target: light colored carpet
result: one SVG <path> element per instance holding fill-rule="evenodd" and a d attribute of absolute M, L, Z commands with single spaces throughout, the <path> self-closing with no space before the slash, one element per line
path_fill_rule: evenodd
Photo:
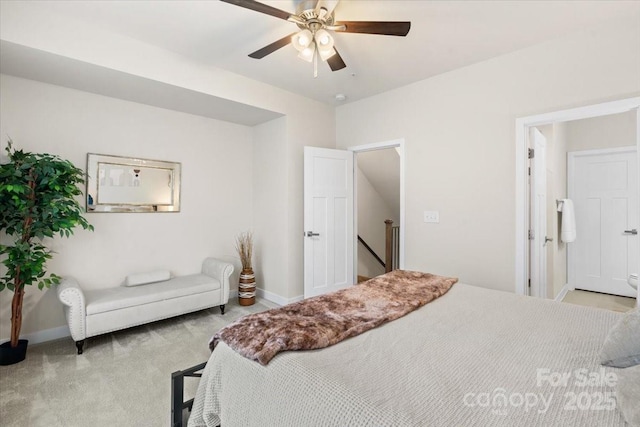
<path fill-rule="evenodd" d="M 254 306 L 242 307 L 235 300 L 228 303 L 225 315 L 221 316 L 218 307 L 126 330 L 87 339 L 83 355 L 77 355 L 75 346 L 71 338 L 29 346 L 26 360 L 16 365 L 0 367 L 0 425 L 21 427 L 54 426 L 74 427 L 123 426 L 170 426 L 171 373 L 206 361 L 209 356 L 208 341 L 217 330 L 241 316 L 276 307 L 273 303 L 260 299 Z M 194 397 L 198 379 L 185 379 L 185 399 Z"/>
<path fill-rule="evenodd" d="M 581 290 L 574 290 L 572 291 L 568 291 L 562 301 L 563 302 L 579 305 L 600 308 L 620 312 L 626 312 L 636 307 L 636 300 L 632 298 L 587 291 Z"/>

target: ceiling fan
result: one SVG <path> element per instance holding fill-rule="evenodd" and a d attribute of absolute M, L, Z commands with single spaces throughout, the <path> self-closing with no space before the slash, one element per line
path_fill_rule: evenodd
<path fill-rule="evenodd" d="M 250 54 L 251 58 L 260 59 L 291 43 L 299 52 L 299 57 L 314 64 L 314 77 L 317 77 L 317 68 L 318 58 L 327 62 L 332 71 L 337 71 L 346 67 L 345 63 L 335 47 L 330 31 L 350 33 L 359 33 L 398 36 L 406 36 L 410 30 L 411 22 L 359 21 L 335 21 L 334 10 L 339 0 L 302 0 L 298 5 L 296 14 L 292 14 L 274 7 L 252 0 L 221 0 L 221 1 L 276 17 L 296 24 L 300 30 L 270 44 Z"/>

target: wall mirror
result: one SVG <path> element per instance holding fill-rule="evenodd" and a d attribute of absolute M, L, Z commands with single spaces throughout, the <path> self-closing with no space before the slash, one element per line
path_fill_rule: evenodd
<path fill-rule="evenodd" d="M 87 158 L 87 175 L 86 212 L 180 212 L 180 187 L 181 163 L 96 154 L 88 153 Z"/>

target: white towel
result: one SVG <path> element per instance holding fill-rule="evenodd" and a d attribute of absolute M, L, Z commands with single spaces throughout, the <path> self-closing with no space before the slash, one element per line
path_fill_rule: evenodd
<path fill-rule="evenodd" d="M 560 209 L 562 213 L 561 224 L 561 240 L 566 243 L 574 242 L 576 238 L 576 229 L 575 212 L 574 208 L 573 201 L 569 199 L 561 199 L 561 205 Z"/>

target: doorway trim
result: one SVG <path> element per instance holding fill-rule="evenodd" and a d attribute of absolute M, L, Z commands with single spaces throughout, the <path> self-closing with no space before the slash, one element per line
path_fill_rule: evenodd
<path fill-rule="evenodd" d="M 528 181 L 528 135 L 530 127 L 542 126 L 554 123 L 598 117 L 627 112 L 635 109 L 637 117 L 636 143 L 640 163 L 640 96 L 616 101 L 608 102 L 536 115 L 517 118 L 515 124 L 516 137 L 515 164 L 515 182 L 516 186 L 515 209 L 516 216 L 515 221 L 516 230 L 515 247 L 515 288 L 516 294 L 527 295 L 527 282 L 529 275 L 529 265 L 527 261 L 529 254 L 528 242 L 529 218 Z M 640 183 L 640 172 L 638 179 Z"/>
<path fill-rule="evenodd" d="M 371 151 L 393 148 L 397 148 L 400 162 L 400 223 L 399 227 L 400 242 L 399 265 L 401 269 L 405 268 L 405 210 L 405 142 L 404 138 L 398 139 L 349 147 L 346 150 L 354 152 L 354 237 L 354 247 L 354 266 L 357 266 L 358 254 L 357 234 L 358 232 L 357 221 L 358 215 L 357 198 L 357 158 L 356 154 Z M 354 268 L 354 283 L 357 283 L 357 268 Z"/>

